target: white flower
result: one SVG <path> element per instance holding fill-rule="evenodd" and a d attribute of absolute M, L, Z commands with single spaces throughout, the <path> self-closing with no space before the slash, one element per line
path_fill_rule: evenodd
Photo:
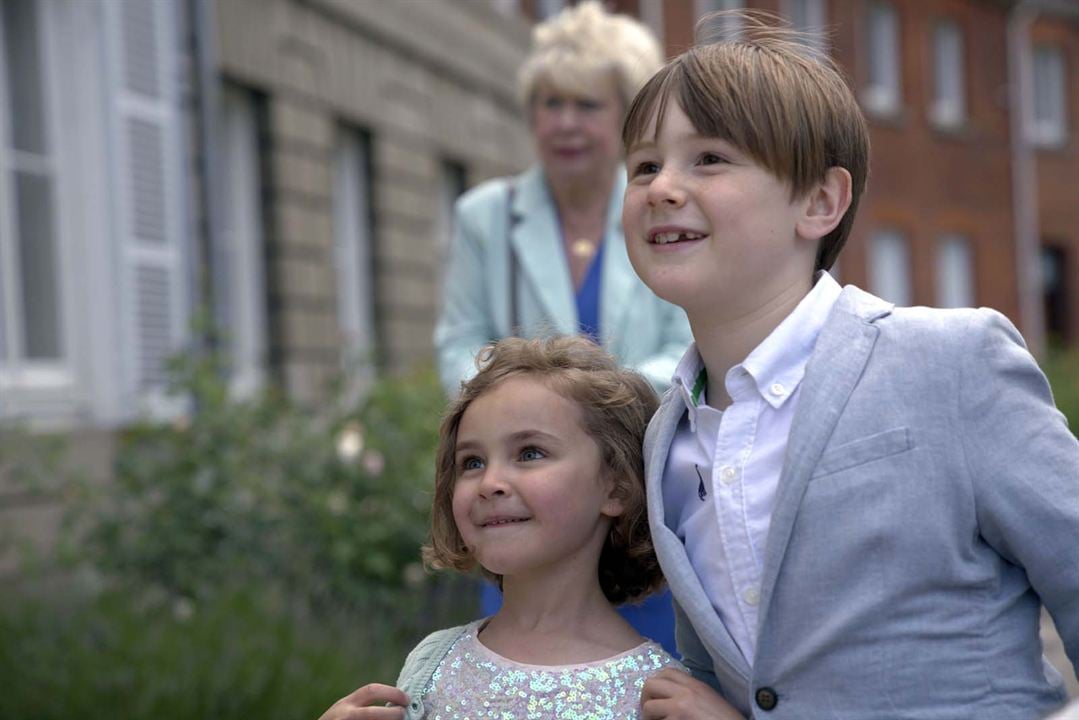
<path fill-rule="evenodd" d="M 194 616 L 195 608 L 194 603 L 189 598 L 181 597 L 174 601 L 172 609 L 173 615 L 179 622 L 185 622 Z"/>
<path fill-rule="evenodd" d="M 338 458 L 346 464 L 354 461 L 362 454 L 364 447 L 363 427 L 357 422 L 351 422 L 346 424 L 338 436 L 336 447 Z"/>

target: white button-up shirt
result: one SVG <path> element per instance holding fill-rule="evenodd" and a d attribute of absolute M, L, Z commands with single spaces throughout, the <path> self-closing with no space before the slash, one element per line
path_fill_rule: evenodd
<path fill-rule="evenodd" d="M 666 521 L 684 543 L 691 564 L 719 616 L 749 664 L 753 663 L 758 630 L 758 610 L 763 558 L 775 496 L 802 379 L 817 338 L 842 288 L 826 273 L 822 273 L 812 289 L 784 321 L 741 363 L 729 369 L 724 386 L 733 403 L 722 413 L 706 404 L 707 374 L 694 343 L 679 363 L 673 381 L 687 408 L 673 440 L 662 482 Z"/>

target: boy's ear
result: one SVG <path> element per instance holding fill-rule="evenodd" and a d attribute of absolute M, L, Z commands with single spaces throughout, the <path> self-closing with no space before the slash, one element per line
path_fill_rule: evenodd
<path fill-rule="evenodd" d="M 841 167 L 831 167 L 826 171 L 824 179 L 815 185 L 803 200 L 803 211 L 797 226 L 798 235 L 803 238 L 815 241 L 819 240 L 832 231 L 841 221 L 852 200 L 852 180 L 849 171 Z"/>

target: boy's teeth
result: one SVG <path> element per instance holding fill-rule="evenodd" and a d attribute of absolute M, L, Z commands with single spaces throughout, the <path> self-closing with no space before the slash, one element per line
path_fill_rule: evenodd
<path fill-rule="evenodd" d="M 690 232 L 683 233 L 671 232 L 665 233 L 658 233 L 654 235 L 653 240 L 656 244 L 667 244 L 683 240 L 695 240 L 703 237 L 702 234 Z"/>

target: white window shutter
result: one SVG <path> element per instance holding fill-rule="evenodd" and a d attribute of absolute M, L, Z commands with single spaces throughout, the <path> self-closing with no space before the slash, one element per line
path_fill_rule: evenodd
<path fill-rule="evenodd" d="M 115 252 L 121 264 L 121 313 L 125 400 L 133 410 L 168 415 L 177 408 L 165 396 L 167 358 L 180 349 L 187 334 L 188 303 L 185 297 L 185 249 L 182 245 L 180 203 L 179 109 L 175 84 L 176 43 L 167 14 L 174 6 L 149 0 L 127 0 L 106 4 L 113 57 L 112 67 L 114 166 L 116 177 Z"/>

